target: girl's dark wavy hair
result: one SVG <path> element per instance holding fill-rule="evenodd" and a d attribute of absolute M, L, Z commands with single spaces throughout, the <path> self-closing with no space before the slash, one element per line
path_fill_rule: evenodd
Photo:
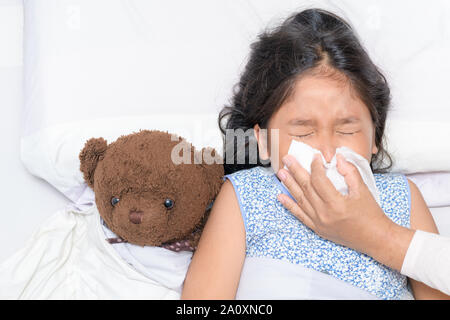
<path fill-rule="evenodd" d="M 232 164 L 224 163 L 226 174 L 260 165 L 270 167 L 270 163 L 262 163 L 258 151 L 256 163 L 249 161 L 249 136 L 245 140 L 245 163 L 240 164 L 236 161 L 239 149 L 236 145 L 237 141 L 225 141 L 225 129 L 241 129 L 245 131 L 252 128 L 257 124 L 262 128 L 266 128 L 270 118 L 291 94 L 296 80 L 307 71 L 312 71 L 325 62 L 327 66 L 345 76 L 369 110 L 375 127 L 375 143 L 378 149 L 377 154 L 372 155 L 370 165 L 374 173 L 385 173 L 392 167 L 392 159 L 384 147 L 384 133 L 387 114 L 391 100 L 389 87 L 386 79 L 369 57 L 352 28 L 346 21 L 334 14 L 322 9 L 308 9 L 295 14 L 286 19 L 281 25 L 274 29 L 264 31 L 250 47 L 251 51 L 248 61 L 239 81 L 234 87 L 230 105 L 224 107 L 220 112 L 218 121 L 224 140 L 223 158 L 227 160 L 227 150 L 231 145 L 234 150 L 228 150 L 234 160 Z"/>

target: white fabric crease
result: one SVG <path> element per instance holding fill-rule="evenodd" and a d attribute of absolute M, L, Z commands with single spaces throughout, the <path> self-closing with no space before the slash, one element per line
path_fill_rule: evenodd
<path fill-rule="evenodd" d="M 24 247 L 0 265 L 0 299 L 179 299 L 181 283 L 174 283 L 185 277 L 179 274 L 185 272 L 184 267 L 180 270 L 173 257 L 157 250 L 153 251 L 154 271 L 155 276 L 151 277 L 142 273 L 125 261 L 107 241 L 100 222 L 100 218 L 96 205 L 83 212 L 78 212 L 72 209 L 64 209 L 59 211 L 42 224 Z M 176 272 L 174 277 L 166 276 L 170 272 Z M 164 278 L 160 272 L 168 272 Z M 152 252 L 147 257 L 152 257 Z"/>

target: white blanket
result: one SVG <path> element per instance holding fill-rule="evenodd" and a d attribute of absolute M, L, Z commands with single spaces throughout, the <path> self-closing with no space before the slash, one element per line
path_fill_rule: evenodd
<path fill-rule="evenodd" d="M 136 248 L 129 244 L 110 245 L 105 239 L 114 234 L 103 226 L 97 208 L 93 205 L 86 210 L 65 209 L 58 212 L 42 224 L 25 246 L 9 259 L 0 265 L 0 299 L 179 299 L 184 279 L 189 263 L 191 253 L 183 252 L 178 253 L 155 247 Z M 287 262 L 270 259 L 246 258 L 236 299 L 377 299 L 368 293 L 331 276 Z M 408 300 L 413 297 L 403 297 Z"/>
<path fill-rule="evenodd" d="M 344 300 L 378 300 L 378 297 L 364 290 L 324 273 L 282 260 L 256 257 L 250 257 L 245 259 L 236 299 L 241 300 L 281 299 Z M 406 295 L 401 299 L 413 299 L 412 295 Z"/>
<path fill-rule="evenodd" d="M 0 265 L 0 299 L 179 299 L 180 295 L 179 289 L 170 289 L 168 283 L 161 283 L 161 275 L 156 275 L 158 282 L 138 271 L 123 260 L 112 246 L 105 239 L 97 209 L 95 206 L 83 212 L 67 209 L 61 210 L 48 219 L 34 234 L 28 242 L 26 246 Z M 160 257 L 154 261 L 159 263 L 161 269 L 171 272 L 171 264 Z"/>

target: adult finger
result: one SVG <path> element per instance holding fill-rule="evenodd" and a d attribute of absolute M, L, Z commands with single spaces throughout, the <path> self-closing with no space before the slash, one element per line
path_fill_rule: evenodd
<path fill-rule="evenodd" d="M 277 198 L 287 210 L 288 210 L 296 217 L 305 225 L 309 228 L 315 231 L 315 226 L 310 216 L 298 206 L 299 205 L 288 196 L 284 194 L 279 194 Z"/>
<path fill-rule="evenodd" d="M 325 202 L 329 203 L 334 201 L 341 195 L 336 189 L 330 180 L 326 175 L 326 172 L 320 155 L 316 154 L 312 162 L 311 167 L 311 183 L 317 193 L 321 198 Z"/>
<path fill-rule="evenodd" d="M 280 169 L 277 174 L 277 175 L 289 191 L 290 193 L 297 202 L 301 209 L 311 215 L 314 213 L 314 209 L 305 196 L 302 190 L 292 175 L 288 171 L 284 169 Z"/>
<path fill-rule="evenodd" d="M 299 164 L 295 158 L 287 154 L 283 159 L 283 163 L 288 167 L 288 170 L 292 175 L 300 187 L 302 191 L 306 198 L 312 206 L 316 209 L 320 208 L 323 203 L 322 199 L 318 196 L 311 184 L 310 178 L 310 174 Z"/>
<path fill-rule="evenodd" d="M 337 168 L 339 173 L 344 176 L 345 182 L 347 183 L 349 196 L 358 195 L 362 186 L 365 184 L 357 168 L 351 163 L 345 160 L 345 159 L 341 154 L 337 154 Z"/>

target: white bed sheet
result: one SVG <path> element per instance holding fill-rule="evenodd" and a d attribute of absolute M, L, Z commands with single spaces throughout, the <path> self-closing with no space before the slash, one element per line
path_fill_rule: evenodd
<path fill-rule="evenodd" d="M 445 206 L 447 207 L 440 207 L 430 208 L 430 210 L 433 216 L 435 222 L 438 228 L 438 230 L 441 235 L 450 236 L 450 206 Z"/>
<path fill-rule="evenodd" d="M 2 117 L 0 117 L 0 135 L 2 139 L 2 148 L 0 160 L 0 176 L 2 180 L 0 187 L 0 192 L 2 203 L 0 214 L 0 263 L 19 249 L 23 247 L 37 227 L 46 219 L 68 203 L 68 199 L 51 186 L 45 181 L 33 176 L 26 171 L 20 160 L 20 136 L 21 132 L 20 121 L 22 102 L 22 1 L 18 0 L 6 1 L 0 0 L 0 108 Z"/>

